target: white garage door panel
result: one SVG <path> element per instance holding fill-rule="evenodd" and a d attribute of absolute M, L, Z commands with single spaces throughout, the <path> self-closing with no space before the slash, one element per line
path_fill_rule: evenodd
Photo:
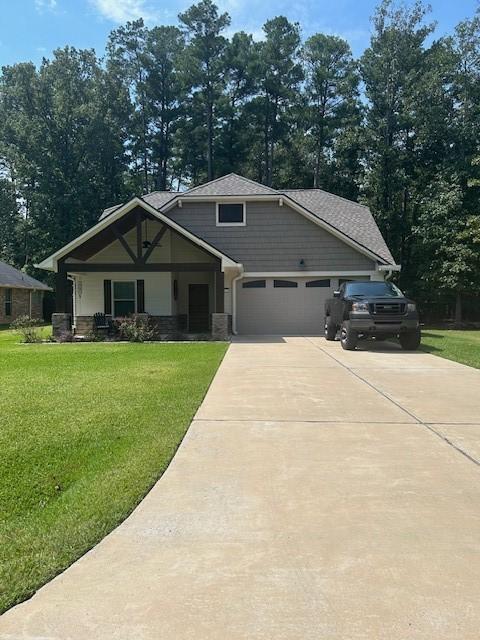
<path fill-rule="evenodd" d="M 324 311 L 325 300 L 331 296 L 333 291 L 332 287 L 306 287 L 306 282 L 317 280 L 326 280 L 326 278 L 312 277 L 305 278 L 277 278 L 281 280 L 289 280 L 297 283 L 297 288 L 275 288 L 273 284 L 274 278 L 258 278 L 239 281 L 237 285 L 237 331 L 241 334 L 301 335 L 314 335 L 323 333 Z M 254 280 L 265 280 L 266 288 L 244 288 L 242 283 Z"/>

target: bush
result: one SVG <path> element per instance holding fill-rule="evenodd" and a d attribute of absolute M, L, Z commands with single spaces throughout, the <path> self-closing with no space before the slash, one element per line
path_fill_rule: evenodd
<path fill-rule="evenodd" d="M 85 334 L 84 338 L 86 342 L 101 342 L 105 341 L 105 335 L 101 334 L 93 329 L 89 330 Z"/>
<path fill-rule="evenodd" d="M 60 343 L 64 343 L 73 342 L 74 335 L 73 335 L 72 331 L 68 330 L 64 330 L 57 336 L 56 341 Z"/>
<path fill-rule="evenodd" d="M 22 315 L 11 323 L 10 327 L 22 337 L 21 342 L 26 343 L 36 343 L 41 342 L 40 328 L 41 320 L 32 318 L 27 315 Z"/>
<path fill-rule="evenodd" d="M 140 316 L 133 316 L 124 318 L 117 321 L 117 328 L 121 338 L 125 339 L 131 342 L 142 342 L 152 340 L 155 334 L 155 329 L 151 324 L 148 318 Z"/>

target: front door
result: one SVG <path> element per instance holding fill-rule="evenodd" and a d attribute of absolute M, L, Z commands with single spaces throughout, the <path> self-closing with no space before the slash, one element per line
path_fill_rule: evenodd
<path fill-rule="evenodd" d="M 188 313 L 188 327 L 190 332 L 207 332 L 209 329 L 209 284 L 189 284 Z"/>

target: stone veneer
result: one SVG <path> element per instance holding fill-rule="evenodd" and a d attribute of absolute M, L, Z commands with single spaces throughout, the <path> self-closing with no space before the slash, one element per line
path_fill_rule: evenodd
<path fill-rule="evenodd" d="M 11 288 L 12 296 L 12 312 L 10 316 L 5 315 L 6 290 L 10 287 L 0 287 L 0 324 L 8 324 L 12 322 L 21 315 L 30 315 L 30 289 L 18 288 Z M 32 295 L 31 318 L 43 319 L 43 305 L 42 301 L 43 295 Z"/>
<path fill-rule="evenodd" d="M 57 339 L 67 335 L 71 332 L 71 315 L 67 313 L 52 313 L 52 333 L 53 337 Z"/>
<path fill-rule="evenodd" d="M 231 322 L 231 318 L 229 314 L 225 313 L 212 313 L 212 336 L 213 340 L 223 341 L 227 341 L 229 339 Z"/>

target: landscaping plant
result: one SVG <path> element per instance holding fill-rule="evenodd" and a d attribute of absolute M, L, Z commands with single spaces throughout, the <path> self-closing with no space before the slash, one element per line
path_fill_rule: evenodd
<path fill-rule="evenodd" d="M 22 315 L 12 322 L 10 326 L 15 331 L 21 336 L 21 342 L 26 343 L 38 343 L 42 341 L 40 330 L 41 320 L 32 318 L 27 315 Z"/>

